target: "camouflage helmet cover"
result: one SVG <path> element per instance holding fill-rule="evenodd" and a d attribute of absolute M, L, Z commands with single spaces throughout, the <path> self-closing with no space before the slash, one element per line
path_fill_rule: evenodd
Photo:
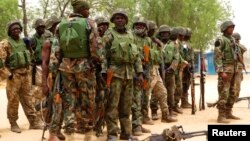
<path fill-rule="evenodd" d="M 231 21 L 226 21 L 222 23 L 220 27 L 222 33 L 223 32 L 229 27 L 232 26 L 234 27 L 236 25 Z"/>
<path fill-rule="evenodd" d="M 158 28 L 155 22 L 153 21 L 148 21 L 148 26 L 149 30 L 153 29 L 157 29 Z"/>
<path fill-rule="evenodd" d="M 71 4 L 73 8 L 74 13 L 78 13 L 81 9 L 90 9 L 90 6 L 88 2 L 84 0 L 71 0 Z"/>
<path fill-rule="evenodd" d="M 60 19 L 55 16 L 51 16 L 45 23 L 46 30 L 47 29 L 53 28 L 51 27 L 55 24 L 58 24 L 60 21 Z"/>
<path fill-rule="evenodd" d="M 162 32 L 170 32 L 171 30 L 171 28 L 167 25 L 161 25 L 159 28 L 159 33 Z"/>
<path fill-rule="evenodd" d="M 173 27 L 170 32 L 170 36 L 177 36 L 179 33 L 179 29 L 175 27 Z"/>
<path fill-rule="evenodd" d="M 97 17 L 95 20 L 95 21 L 97 25 L 101 24 L 105 24 L 109 25 L 109 22 L 105 17 L 101 16 L 102 17 Z"/>
<path fill-rule="evenodd" d="M 186 36 L 190 37 L 192 34 L 192 30 L 190 28 L 186 28 L 186 32 L 185 36 Z"/>
<path fill-rule="evenodd" d="M 36 19 L 33 25 L 33 29 L 34 27 L 35 29 L 41 26 L 44 26 L 45 28 L 45 23 L 43 19 L 37 18 L 39 19 Z"/>
<path fill-rule="evenodd" d="M 126 23 L 128 23 L 128 16 L 125 10 L 126 9 L 119 8 L 117 9 L 113 12 L 111 17 L 110 20 L 113 24 L 114 17 L 118 14 L 123 15 L 126 19 Z"/>
<path fill-rule="evenodd" d="M 144 24 L 147 29 L 148 27 L 147 21 L 144 17 L 140 16 L 139 17 L 135 17 L 133 24 L 133 29 L 134 27 L 134 26 L 136 23 L 140 23 Z"/>
<path fill-rule="evenodd" d="M 15 21 L 10 21 L 7 25 L 7 33 L 9 37 L 10 35 L 10 30 L 12 26 L 16 24 L 20 26 L 21 32 L 23 28 L 21 22 L 17 20 L 13 20 Z"/>
<path fill-rule="evenodd" d="M 176 27 L 180 35 L 186 36 L 184 35 L 186 35 L 186 31 L 184 27 L 178 26 L 180 27 Z"/>
<path fill-rule="evenodd" d="M 238 33 L 233 33 L 232 36 L 237 40 L 241 40 L 241 35 Z"/>

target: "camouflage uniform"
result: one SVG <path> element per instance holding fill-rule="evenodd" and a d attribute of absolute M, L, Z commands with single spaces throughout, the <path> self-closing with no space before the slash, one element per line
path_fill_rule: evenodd
<path fill-rule="evenodd" d="M 118 132 L 118 118 L 120 122 L 121 132 L 120 139 L 124 139 L 128 140 L 131 133 L 131 122 L 129 118 L 131 113 L 132 100 L 133 96 L 133 76 L 137 73 L 141 73 L 143 72 L 141 60 L 139 56 L 139 52 L 137 47 L 134 43 L 134 38 L 131 32 L 125 30 L 123 34 L 118 33 L 115 28 L 113 28 L 106 31 L 103 40 L 105 49 L 104 53 L 105 59 L 102 65 L 102 73 L 107 73 L 107 69 L 112 70 L 113 74 L 112 80 L 110 86 L 110 92 L 108 96 L 108 99 L 106 113 L 106 119 L 108 136 L 108 140 L 117 140 Z M 128 21 L 127 15 L 123 9 L 117 9 L 113 14 L 110 20 L 113 23 L 116 16 L 121 16 L 126 19 L 125 25 Z M 119 53 L 124 52 L 124 57 Z M 128 50 L 122 50 L 126 48 Z M 109 74 L 106 75 L 109 77 Z"/>
<path fill-rule="evenodd" d="M 89 46 L 84 46 L 83 48 L 87 52 L 79 52 L 80 54 L 83 53 L 85 57 L 66 57 L 66 53 L 69 56 L 73 52 L 64 52 L 60 44 L 60 53 L 62 57 L 62 61 L 60 64 L 59 69 L 61 74 L 63 91 L 61 96 L 63 101 L 63 107 L 65 128 L 65 132 L 68 136 L 74 133 L 76 113 L 78 119 L 78 123 L 83 129 L 92 128 L 94 123 L 94 104 L 95 100 L 96 84 L 95 69 L 92 60 L 89 58 L 96 58 L 95 49 L 96 51 L 96 36 L 97 38 L 96 28 L 93 21 L 89 19 L 86 19 L 86 29 L 89 34 L 85 34 L 89 44 Z M 83 20 L 82 15 L 75 13 L 70 15 L 69 19 L 79 18 Z M 59 35 L 60 33 L 60 28 L 61 22 L 59 28 Z"/>
<path fill-rule="evenodd" d="M 221 32 L 224 34 L 217 39 L 216 39 L 215 43 L 214 56 L 216 71 L 218 74 L 218 89 L 219 97 L 217 106 L 218 110 L 218 117 L 217 122 L 222 123 L 228 123 L 230 122 L 226 119 L 240 119 L 232 114 L 232 110 L 236 97 L 235 92 L 235 76 L 237 71 L 237 67 L 238 59 L 235 53 L 235 50 L 239 50 L 238 46 L 234 46 L 234 39 L 231 35 L 235 25 L 232 21 L 226 21 L 222 23 L 221 28 Z"/>
<path fill-rule="evenodd" d="M 243 64 L 239 62 L 238 63 L 238 69 L 235 76 L 236 86 L 235 85 L 236 97 L 238 98 L 240 94 L 241 87 L 241 83 L 243 79 Z M 239 33 L 233 33 L 233 35 L 232 35 L 235 39 L 237 44 L 240 48 L 241 53 L 241 57 L 244 58 L 243 55 L 247 50 L 247 49 L 244 45 L 240 44 L 241 37 Z"/>
<path fill-rule="evenodd" d="M 191 82 L 191 73 L 193 73 L 193 69 L 192 66 L 194 62 L 194 52 L 189 41 L 190 40 L 185 38 L 191 38 L 191 29 L 187 28 L 186 31 L 186 33 L 184 37 L 184 41 L 182 42 L 183 46 L 182 47 L 184 48 L 181 48 L 183 53 L 183 59 L 187 61 L 188 63 L 188 65 L 184 68 L 183 72 L 182 83 L 183 92 L 181 100 L 181 107 L 184 108 L 191 108 L 191 104 L 189 103 L 188 102 L 188 92 Z"/>
<path fill-rule="evenodd" d="M 26 46 L 26 45 L 23 39 L 14 39 L 11 34 L 12 32 L 16 32 L 15 28 L 19 28 L 21 33 L 22 29 L 21 23 L 17 21 L 13 21 L 9 23 L 7 31 L 8 31 L 8 38 L 1 41 L 0 46 L 0 59 L 3 65 L 2 67 L 6 67 L 12 75 L 8 76 L 6 90 L 8 101 L 7 110 L 7 114 L 9 121 L 11 125 L 11 131 L 20 133 L 21 131 L 16 122 L 18 118 L 18 114 L 19 100 L 23 108 L 25 114 L 30 124 L 30 129 L 39 129 L 43 128 L 38 124 L 39 119 L 36 116 L 33 104 L 32 103 L 32 94 L 30 93 L 31 87 L 30 68 L 29 66 L 30 62 L 30 53 Z"/>

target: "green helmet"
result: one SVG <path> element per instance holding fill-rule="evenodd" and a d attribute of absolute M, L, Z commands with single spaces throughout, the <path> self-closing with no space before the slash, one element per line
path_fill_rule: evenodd
<path fill-rule="evenodd" d="M 109 24 L 108 20 L 104 17 L 100 16 L 102 17 L 97 17 L 95 20 L 95 21 L 97 25 L 101 24 L 105 24 L 109 25 Z"/>
<path fill-rule="evenodd" d="M 186 28 L 186 32 L 185 36 L 186 36 L 190 37 L 192 34 L 192 30 L 190 28 Z"/>
<path fill-rule="evenodd" d="M 231 26 L 235 27 L 235 24 L 231 21 L 226 21 L 222 23 L 220 27 L 222 33 L 223 32 L 227 29 L 227 28 Z"/>
<path fill-rule="evenodd" d="M 175 28 L 179 29 L 178 30 L 180 36 L 181 35 L 185 36 L 186 35 L 186 31 L 184 27 L 179 27 L 181 26 Z"/>
<path fill-rule="evenodd" d="M 238 33 L 233 33 L 232 36 L 237 40 L 241 40 L 241 35 Z"/>
<path fill-rule="evenodd" d="M 16 24 L 20 26 L 21 32 L 23 28 L 21 22 L 17 20 L 15 20 L 10 22 L 7 24 L 7 33 L 9 37 L 10 35 L 10 30 L 12 26 Z"/>
<path fill-rule="evenodd" d="M 162 32 L 170 32 L 171 30 L 171 28 L 167 25 L 161 25 L 159 28 L 159 33 Z"/>
<path fill-rule="evenodd" d="M 148 28 L 149 30 L 154 29 L 156 30 L 158 28 L 155 22 L 153 21 L 148 21 Z"/>
<path fill-rule="evenodd" d="M 35 29 L 41 26 L 44 26 L 45 28 L 45 23 L 43 19 L 37 18 L 39 19 L 36 19 L 33 25 L 33 29 L 34 27 Z"/>
<path fill-rule="evenodd" d="M 118 14 L 123 15 L 126 19 L 126 23 L 128 23 L 128 16 L 125 10 L 126 9 L 119 8 L 117 9 L 113 12 L 111 17 L 110 20 L 113 24 L 114 17 Z"/>
<path fill-rule="evenodd" d="M 58 24 L 60 21 L 60 19 L 55 16 L 51 16 L 45 23 L 46 30 L 47 29 L 53 28 L 51 27 L 55 24 Z"/>
<path fill-rule="evenodd" d="M 146 28 L 148 28 L 146 19 L 145 18 L 140 16 L 141 17 L 135 17 L 133 24 L 133 29 L 134 27 L 134 26 L 136 23 L 140 23 L 144 24 Z"/>
<path fill-rule="evenodd" d="M 170 32 L 170 36 L 177 36 L 179 33 L 179 29 L 175 27 L 173 27 Z"/>

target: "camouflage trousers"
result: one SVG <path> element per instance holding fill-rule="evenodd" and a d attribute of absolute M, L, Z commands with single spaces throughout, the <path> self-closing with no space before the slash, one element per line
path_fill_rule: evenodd
<path fill-rule="evenodd" d="M 96 84 L 95 71 L 91 72 L 87 72 L 69 73 L 65 72 L 61 72 L 62 80 L 63 93 L 61 97 L 62 97 L 63 108 L 64 118 L 65 129 L 65 133 L 69 134 L 74 132 L 75 124 L 75 120 L 77 121 L 77 125 L 83 126 L 83 128 L 87 128 L 89 125 L 93 126 L 94 120 L 95 95 L 96 89 Z"/>
<path fill-rule="evenodd" d="M 152 93 L 150 104 L 151 110 L 153 111 L 157 111 L 158 107 L 158 101 L 162 112 L 166 111 L 167 109 L 168 111 L 168 105 L 167 103 L 168 99 L 168 95 L 167 90 L 164 85 L 163 81 L 160 75 L 155 75 L 150 77 L 152 77 L 151 85 L 150 86 L 150 90 Z M 154 102 L 155 101 L 157 102 Z"/>
<path fill-rule="evenodd" d="M 33 103 L 32 102 L 32 94 L 30 93 L 31 87 L 31 81 L 30 74 L 26 73 L 25 74 L 21 74 L 13 73 L 13 77 L 8 79 L 7 80 L 7 84 L 6 89 L 8 102 L 7 107 L 7 116 L 10 122 L 15 122 L 18 118 L 18 114 L 19 102 L 20 102 L 24 111 L 24 112 L 30 123 L 34 122 L 37 120 Z"/>
<path fill-rule="evenodd" d="M 125 135 L 127 136 L 131 135 L 131 123 L 130 118 L 132 102 L 133 94 L 133 79 L 123 79 L 115 77 L 113 77 L 112 80 L 110 88 L 110 93 L 108 97 L 107 107 L 106 112 L 106 118 L 108 137 L 109 135 L 113 136 L 117 136 L 119 131 L 118 124 L 118 118 L 120 122 L 121 131 L 121 135 Z"/>
<path fill-rule="evenodd" d="M 219 97 L 218 101 L 217 108 L 223 110 L 226 108 L 233 108 L 234 103 L 237 96 L 236 95 L 235 91 L 236 77 L 235 79 L 236 73 L 226 73 L 227 75 L 227 80 L 225 83 L 223 80 L 219 75 L 218 78 L 218 85 L 217 85 Z"/>
<path fill-rule="evenodd" d="M 238 98 L 240 94 L 241 87 L 241 83 L 243 80 L 243 74 L 242 69 L 238 68 L 238 69 L 235 75 L 235 84 L 236 98 Z"/>
<path fill-rule="evenodd" d="M 143 92 L 142 86 L 140 82 L 138 80 L 134 79 L 134 87 L 133 98 L 132 109 L 131 107 L 132 111 L 132 129 L 136 128 L 138 126 L 142 125 L 142 115 L 141 111 L 142 105 L 141 106 L 142 100 L 142 90 Z"/>
<path fill-rule="evenodd" d="M 177 71 L 175 73 L 175 85 L 176 85 L 175 89 L 175 93 L 174 97 L 175 101 L 174 106 L 176 107 L 180 106 L 178 104 L 183 95 L 183 91 L 182 78 L 183 75 L 182 70 L 177 69 Z"/>
<path fill-rule="evenodd" d="M 167 88 L 168 97 L 167 101 L 169 108 L 172 108 L 173 109 L 175 105 L 175 90 L 176 88 L 175 83 L 176 85 L 175 80 L 175 74 L 173 73 L 169 74 L 169 73 L 167 74 L 166 72 L 165 82 L 166 90 Z"/>
<path fill-rule="evenodd" d="M 182 81 L 182 91 L 183 89 L 182 99 L 186 99 L 184 100 L 188 101 L 188 92 L 191 82 L 191 75 L 188 69 L 188 68 L 187 66 L 184 70 Z"/>

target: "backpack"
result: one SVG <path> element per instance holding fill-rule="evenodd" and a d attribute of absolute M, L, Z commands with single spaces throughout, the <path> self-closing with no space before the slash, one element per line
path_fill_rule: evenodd
<path fill-rule="evenodd" d="M 86 58 L 90 56 L 90 53 L 88 45 L 88 38 L 87 23 L 87 19 L 79 17 L 75 17 L 70 19 L 66 18 L 62 19 L 59 26 L 59 40 L 60 48 L 62 49 L 63 53 L 63 57 L 68 58 Z"/>

